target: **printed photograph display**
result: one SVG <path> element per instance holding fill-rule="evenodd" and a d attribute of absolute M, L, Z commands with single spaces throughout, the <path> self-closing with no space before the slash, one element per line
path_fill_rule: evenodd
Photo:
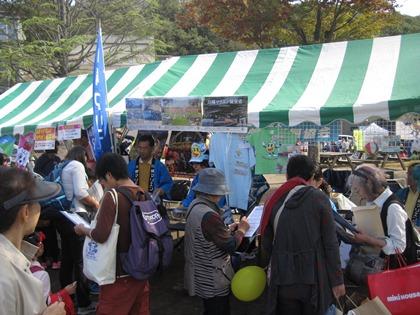
<path fill-rule="evenodd" d="M 204 99 L 204 106 L 202 97 L 159 97 L 137 98 L 126 98 L 127 120 L 127 125 L 130 130 L 160 130 L 208 132 L 232 132 L 247 133 L 247 103 L 248 101 L 246 96 L 234 96 L 230 97 L 208 97 Z"/>
<path fill-rule="evenodd" d="M 201 103 L 202 99 L 198 97 L 176 97 L 172 98 L 162 98 L 162 125 L 181 126 L 200 126 L 201 122 L 202 115 L 201 110 Z"/>
<path fill-rule="evenodd" d="M 237 127 L 242 127 L 247 125 L 247 110 L 248 100 L 247 96 L 233 96 L 231 97 L 205 97 L 203 105 L 203 119 L 201 125 L 204 126 L 212 126 L 216 127 L 220 126 Z"/>
<path fill-rule="evenodd" d="M 145 98 L 143 101 L 143 118 L 147 124 L 160 125 L 162 124 L 162 98 Z"/>
<path fill-rule="evenodd" d="M 142 129 L 146 126 L 158 126 L 162 125 L 162 106 L 161 104 L 162 98 L 126 98 L 127 120 L 127 124 L 130 129 Z"/>
<path fill-rule="evenodd" d="M 144 99 L 140 98 L 127 98 L 126 100 L 127 120 L 127 124 L 128 128 L 132 130 L 139 129 L 144 125 L 143 112 L 143 107 Z"/>

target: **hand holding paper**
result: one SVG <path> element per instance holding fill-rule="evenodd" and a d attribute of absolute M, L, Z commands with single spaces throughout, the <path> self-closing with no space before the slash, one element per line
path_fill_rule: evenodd
<path fill-rule="evenodd" d="M 249 230 L 245 233 L 245 237 L 252 237 L 259 228 L 263 211 L 263 206 L 256 206 L 248 216 Z"/>
<path fill-rule="evenodd" d="M 86 227 L 89 228 L 90 228 L 90 224 L 86 221 L 80 216 L 76 213 L 64 211 L 60 211 L 66 218 L 76 225 L 81 224 Z"/>
<path fill-rule="evenodd" d="M 238 224 L 238 230 L 243 232 L 245 236 L 247 234 L 245 233 L 249 230 L 250 226 L 247 218 L 246 217 L 242 217 L 239 223 Z"/>

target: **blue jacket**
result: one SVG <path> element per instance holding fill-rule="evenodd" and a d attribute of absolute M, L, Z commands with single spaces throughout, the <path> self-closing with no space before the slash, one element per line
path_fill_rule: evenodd
<path fill-rule="evenodd" d="M 154 170 L 153 191 L 157 188 L 163 189 L 165 193 L 164 197 L 170 200 L 170 192 L 172 187 L 173 181 L 165 165 L 158 160 L 154 159 Z M 130 178 L 135 182 L 136 167 L 138 164 L 138 158 L 129 162 L 128 169 Z"/>

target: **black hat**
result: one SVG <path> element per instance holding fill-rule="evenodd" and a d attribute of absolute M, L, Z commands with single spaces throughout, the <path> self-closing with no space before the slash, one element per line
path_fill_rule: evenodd
<path fill-rule="evenodd" d="M 20 193 L 14 197 L 8 200 L 3 203 L 3 209 L 8 210 L 16 206 L 24 204 L 38 202 L 52 198 L 59 194 L 61 190 L 61 186 L 56 183 L 38 180 L 35 180 L 35 186 L 31 191 L 25 190 Z"/>

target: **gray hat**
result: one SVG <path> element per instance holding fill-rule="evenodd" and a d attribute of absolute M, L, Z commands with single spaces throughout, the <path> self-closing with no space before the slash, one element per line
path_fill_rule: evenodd
<path fill-rule="evenodd" d="M 19 205 L 47 200 L 56 196 L 60 193 L 61 187 L 59 184 L 45 181 L 35 180 L 35 184 L 31 192 L 25 190 L 20 193 L 12 198 L 8 200 L 3 203 L 3 209 L 7 210 Z"/>
<path fill-rule="evenodd" d="M 198 173 L 198 184 L 191 188 L 195 191 L 211 195 L 223 196 L 227 194 L 228 190 L 226 185 L 225 178 L 224 174 L 219 170 L 214 168 L 205 168 Z"/>

